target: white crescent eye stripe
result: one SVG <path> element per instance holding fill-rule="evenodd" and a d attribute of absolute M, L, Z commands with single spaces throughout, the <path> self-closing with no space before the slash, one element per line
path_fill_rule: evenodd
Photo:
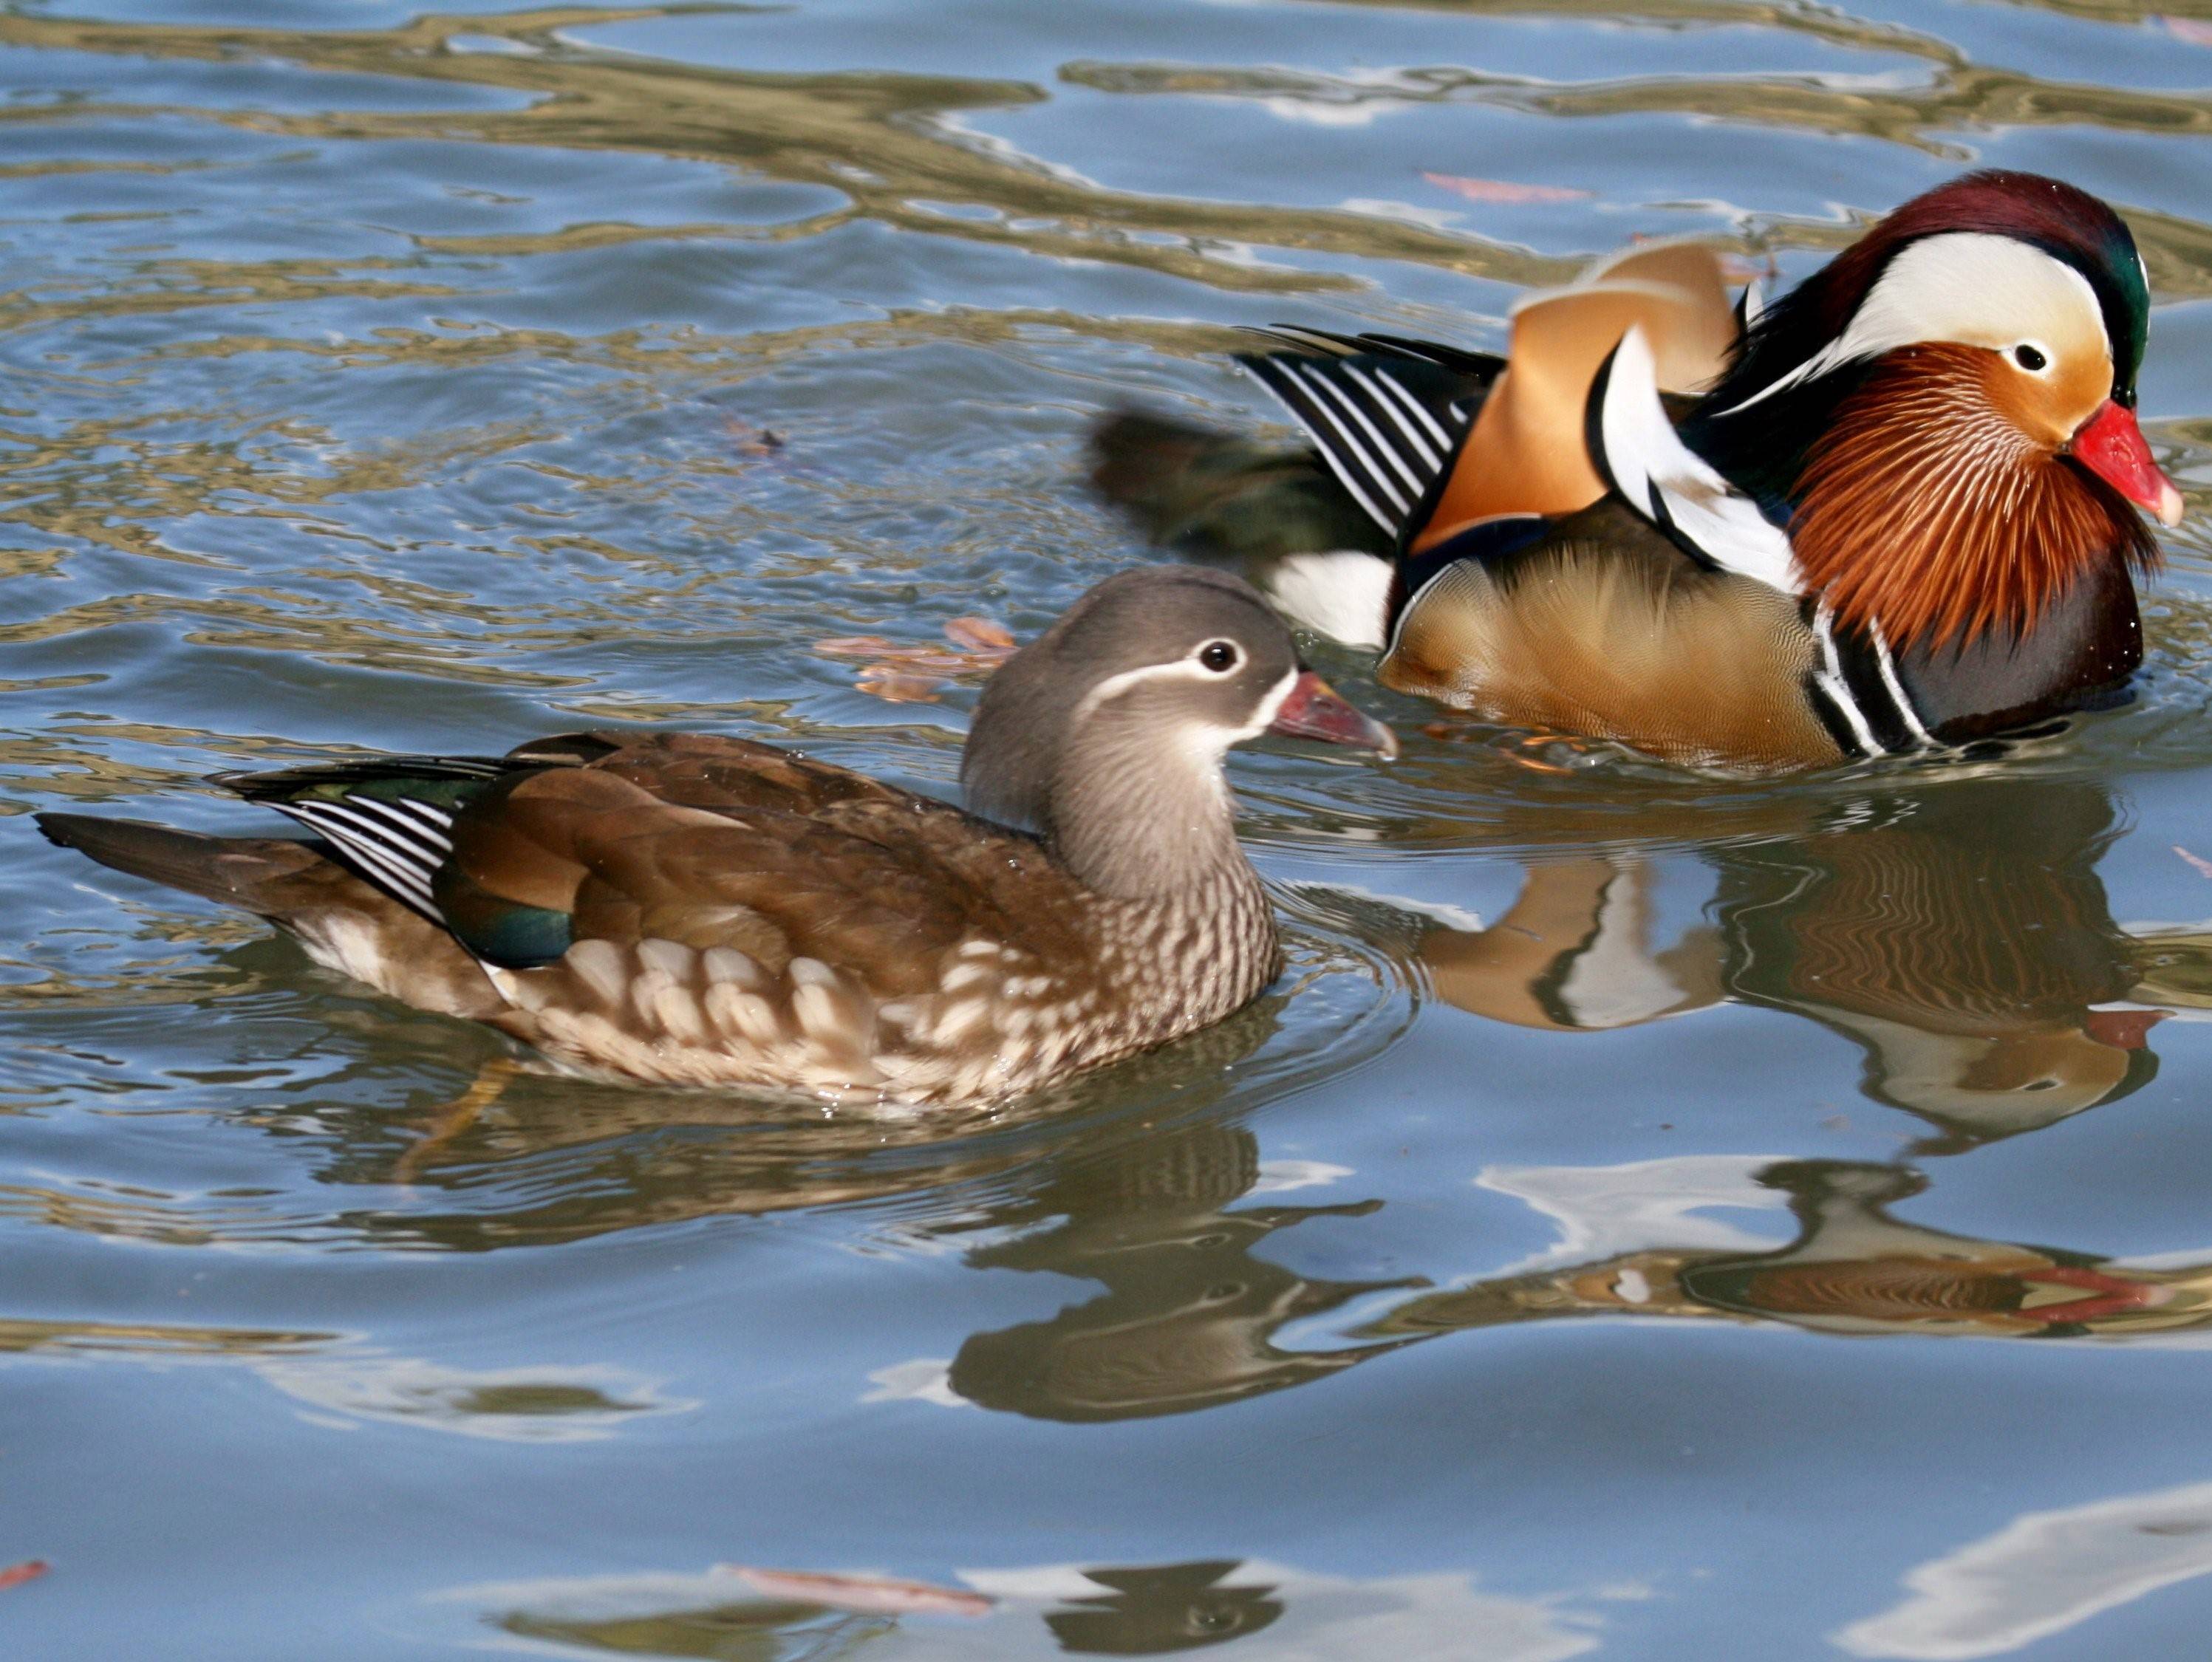
<path fill-rule="evenodd" d="M 1839 336 L 1802 364 L 1720 414 L 1734 415 L 1845 365 L 1913 344 L 1950 343 L 2008 351 L 2024 338 L 2036 341 L 2055 363 L 2060 355 L 2056 344 L 2078 339 L 2082 352 L 2100 347 L 2108 363 L 2113 355 L 2094 290 L 2079 270 L 2017 239 L 1990 234 L 1960 232 L 1927 236 L 1908 245 L 1890 260 Z"/>

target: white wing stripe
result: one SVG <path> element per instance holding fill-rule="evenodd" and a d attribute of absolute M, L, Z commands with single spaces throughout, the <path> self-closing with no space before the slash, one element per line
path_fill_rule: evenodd
<path fill-rule="evenodd" d="M 434 917 L 439 915 L 426 887 L 412 870 L 401 865 L 382 851 L 319 816 L 295 816 L 330 837 L 375 881 L 404 902 Z"/>
<path fill-rule="evenodd" d="M 381 835 L 380 828 L 351 810 L 350 804 L 317 803 L 313 815 L 300 816 L 339 840 L 349 851 L 374 862 L 380 870 L 389 870 L 399 880 L 428 897 L 427 874 L 419 858 Z"/>
<path fill-rule="evenodd" d="M 366 796 L 349 796 L 344 799 L 344 806 L 363 816 L 373 834 L 380 834 L 404 854 L 432 869 L 450 852 L 450 841 L 440 831 L 434 842 L 411 816 L 397 812 L 394 805 Z"/>
<path fill-rule="evenodd" d="M 1353 431 L 1340 422 L 1329 406 L 1329 397 L 1349 409 L 1349 400 L 1320 377 L 1296 361 L 1283 365 L 1314 405 L 1314 412 L 1329 424 L 1329 430 L 1367 472 L 1367 480 L 1398 506 L 1398 523 L 1414 507 L 1394 484 Z M 1382 435 L 1376 434 L 1370 422 L 1354 410 L 1354 417 L 1377 444 L 1382 444 Z"/>
<path fill-rule="evenodd" d="M 1388 417 L 1417 457 L 1427 476 L 1431 478 L 1441 465 L 1441 459 L 1420 432 L 1410 425 L 1395 401 L 1376 383 L 1378 378 L 1348 362 L 1343 366 L 1343 372 L 1368 390 L 1379 414 Z M 1416 489 L 1425 489 L 1426 479 L 1413 479 Z"/>
<path fill-rule="evenodd" d="M 1337 385 L 1335 380 L 1305 365 L 1298 365 L 1298 372 L 1339 403 L 1374 443 L 1376 452 L 1398 471 L 1398 476 L 1413 488 L 1413 495 L 1420 495 L 1420 478 L 1405 463 L 1405 459 L 1387 438 L 1382 438 L 1382 428 L 1371 422 L 1356 398 Z M 1376 469 L 1376 482 L 1393 495 L 1398 495 L 1398 490 L 1382 469 Z"/>
<path fill-rule="evenodd" d="M 1245 372 L 1276 397 L 1305 430 L 1321 442 L 1321 457 L 1344 489 L 1382 530 L 1398 536 L 1398 521 L 1377 506 L 1358 476 L 1329 440 L 1336 428 L 1320 419 L 1304 387 L 1285 373 L 1285 366 L 1277 358 L 1240 358 Z"/>
<path fill-rule="evenodd" d="M 1453 440 L 1425 405 L 1386 369 L 1378 367 L 1373 373 L 1393 397 L 1426 428 L 1442 452 L 1449 453 Z"/>
<path fill-rule="evenodd" d="M 448 833 L 453 822 L 453 815 L 431 804 L 410 798 L 398 798 L 383 804 L 394 810 L 404 810 L 425 836 L 443 851 L 449 852 L 452 846 Z"/>
<path fill-rule="evenodd" d="M 368 870 L 380 877 L 403 899 L 434 917 L 440 915 L 430 894 L 428 875 L 443 857 L 429 857 L 391 838 L 378 822 L 359 813 L 356 798 L 343 802 L 287 803 L 276 805 L 312 828 L 326 834 Z"/>
<path fill-rule="evenodd" d="M 1317 441 L 1319 454 L 1358 505 L 1385 531 L 1395 537 L 1399 531 L 1404 514 L 1394 516 L 1377 506 L 1359 476 L 1340 453 L 1338 445 L 1331 442 L 1338 429 L 1311 407 L 1311 399 L 1301 383 L 1288 374 L 1286 365 L 1278 359 L 1241 360 L 1244 367 L 1281 402 Z"/>
<path fill-rule="evenodd" d="M 1427 428 L 1440 451 L 1451 452 L 1451 438 L 1420 401 L 1407 390 L 1389 370 L 1377 368 L 1373 376 L 1382 384 L 1382 391 L 1386 391 L 1403 408 L 1413 414 L 1413 419 Z M 1436 466 L 1445 464 L 1442 455 L 1437 455 Z"/>

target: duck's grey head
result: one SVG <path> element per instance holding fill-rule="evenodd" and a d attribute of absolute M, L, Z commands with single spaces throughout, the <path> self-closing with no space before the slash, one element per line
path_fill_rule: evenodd
<path fill-rule="evenodd" d="M 963 759 L 962 779 L 973 810 L 1042 833 L 1085 880 L 1117 892 L 1150 892 L 1187 874 L 1146 866 L 1188 861 L 1227 839 L 1229 816 L 1220 762 L 1229 746 L 1273 730 L 1395 754 L 1390 731 L 1347 705 L 1300 663 L 1290 633 L 1248 583 L 1224 573 L 1189 567 L 1144 567 L 1103 581 L 994 675 L 979 705 Z"/>

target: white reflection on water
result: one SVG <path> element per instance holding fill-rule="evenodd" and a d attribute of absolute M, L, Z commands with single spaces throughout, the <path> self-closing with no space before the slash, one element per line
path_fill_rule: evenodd
<path fill-rule="evenodd" d="M 1851 1624 L 1833 1635 L 1836 1643 L 1856 1655 L 1945 1661 L 2007 1654 L 2170 1585 L 2212 1572 L 2212 1483 L 2202 1483 L 2020 1516 L 2000 1532 L 1915 1568 L 1904 1580 L 1912 1596 L 1881 1614 Z"/>
<path fill-rule="evenodd" d="M 1342 1662 L 1342 1659 L 1389 1659 L 1393 1662 L 1561 1662 L 1600 1648 L 1601 1617 L 1569 1607 L 1570 1599 L 1615 1602 L 1649 1597 L 1642 1586 L 1611 1585 L 1577 1593 L 1527 1598 L 1484 1592 L 1462 1571 L 1356 1580 L 1254 1559 L 1132 1568 L 1061 1563 L 956 1573 L 970 1592 L 866 1573 L 780 1573 L 724 1564 L 705 1573 L 661 1572 L 475 1585 L 437 1595 L 435 1603 L 474 1605 L 506 1632 L 582 1651 L 635 1652 L 644 1642 L 665 1653 L 708 1653 L 697 1648 L 665 1649 L 697 1635 L 796 1633 L 870 1645 L 870 1653 L 915 1662 L 1018 1662 L 1074 1653 L 1130 1653 L 1236 1644 L 1239 1662 Z"/>
<path fill-rule="evenodd" d="M 1702 1215 L 1712 1209 L 1788 1213 L 1790 1195 L 1758 1180 L 1759 1174 L 1778 1163 L 1773 1155 L 1687 1156 L 1607 1167 L 1489 1167 L 1475 1179 L 1477 1186 L 1522 1199 L 1560 1226 L 1559 1241 L 1541 1253 L 1490 1272 L 1494 1277 L 1662 1247 L 1680 1251 L 1765 1252 L 1779 1243 L 1775 1237 L 1751 1234 L 1725 1220 Z"/>
<path fill-rule="evenodd" d="M 866 1376 L 873 1388 L 859 1399 L 863 1403 L 917 1400 L 944 1407 L 965 1408 L 975 1406 L 952 1389 L 950 1382 L 951 1358 L 919 1358 L 876 1369 Z"/>

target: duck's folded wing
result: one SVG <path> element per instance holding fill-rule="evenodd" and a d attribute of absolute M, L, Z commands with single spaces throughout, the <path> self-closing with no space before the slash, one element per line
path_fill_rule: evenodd
<path fill-rule="evenodd" d="M 529 969 L 551 963 L 588 938 L 632 949 L 650 939 L 744 951 L 772 974 L 805 956 L 883 968 L 885 991 L 910 980 L 906 971 L 978 930 L 1004 934 L 1020 926 L 997 899 L 998 879 L 1015 862 L 1047 865 L 1036 846 L 952 809 L 769 747 L 690 735 L 570 735 L 521 747 L 513 758 L 398 757 L 224 779 L 222 782 L 312 827 L 360 876 L 451 933 L 478 959 L 495 968 Z"/>
<path fill-rule="evenodd" d="M 1293 350 L 1238 355 L 1237 361 L 1278 398 L 1315 441 L 1320 454 L 1346 493 L 1386 535 L 1395 540 L 1419 520 L 1419 512 L 1455 452 L 1473 412 L 1503 364 L 1498 359 L 1391 337 L 1340 336 L 1320 331 L 1281 327 L 1263 332 Z"/>
<path fill-rule="evenodd" d="M 1701 245 L 1670 243 L 1641 246 L 1594 266 L 1568 287 L 1530 294 L 1514 308 L 1509 355 L 1504 359 L 1386 334 L 1344 335 L 1286 326 L 1265 332 L 1294 350 L 1239 357 L 1304 426 L 1345 489 L 1376 525 L 1418 555 L 1486 518 L 1513 514 L 1565 515 L 1589 506 L 1607 488 L 1586 450 L 1583 418 L 1600 365 L 1631 328 L 1641 329 L 1654 349 L 1656 384 L 1676 397 L 1696 391 L 1722 373 L 1740 336 L 1745 310 L 1729 302 L 1717 257 Z"/>
<path fill-rule="evenodd" d="M 917 800 L 908 793 L 851 771 L 781 748 L 733 737 L 711 734 L 598 731 L 556 736 L 519 746 L 507 760 L 519 766 L 567 761 L 627 780 L 661 801 L 717 811 L 770 810 L 811 816 L 839 804 L 860 803 L 909 804 Z"/>
<path fill-rule="evenodd" d="M 343 864 L 433 924 L 447 922 L 433 891 L 436 875 L 451 858 L 453 822 L 463 806 L 517 773 L 516 764 L 501 757 L 418 755 L 379 757 L 256 773 L 228 773 L 212 775 L 210 781 L 286 814 L 325 837 Z"/>

